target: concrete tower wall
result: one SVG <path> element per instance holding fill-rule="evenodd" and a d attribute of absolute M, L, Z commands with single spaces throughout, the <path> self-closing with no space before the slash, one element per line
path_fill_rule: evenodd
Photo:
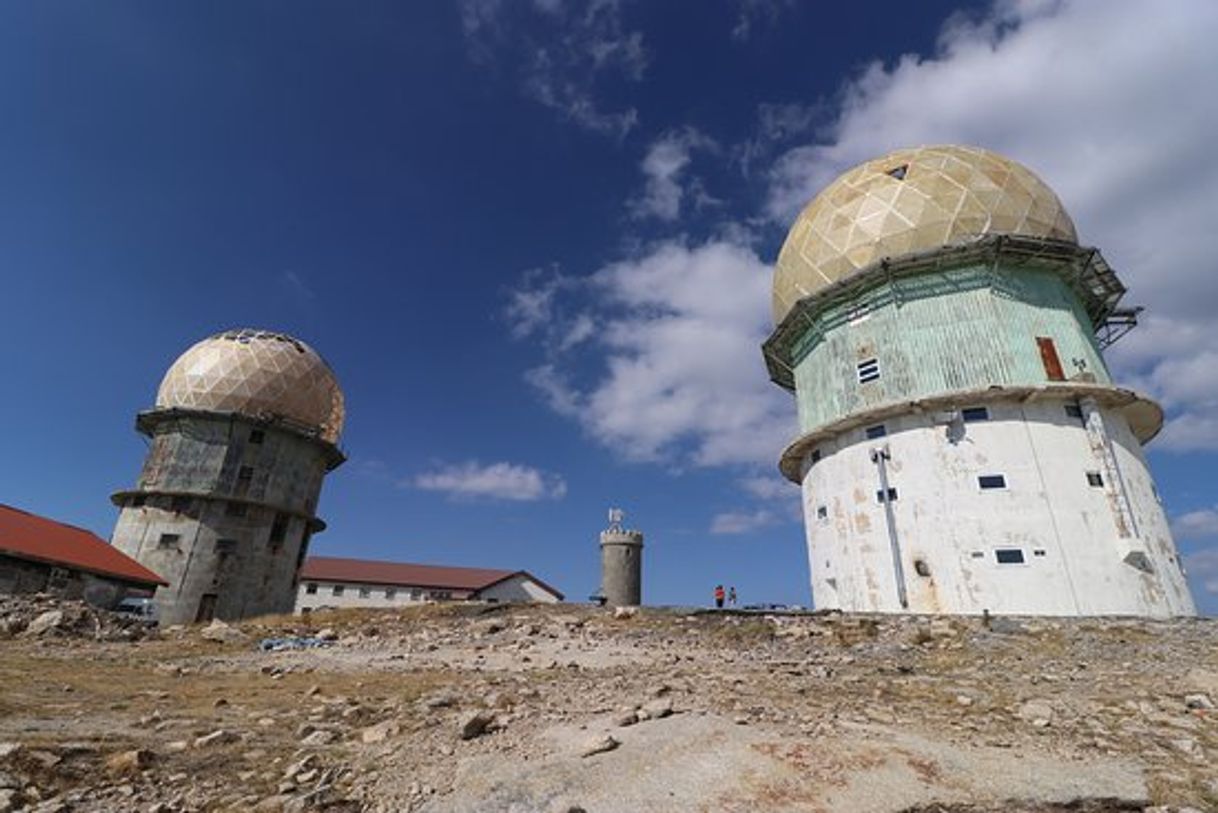
<path fill-rule="evenodd" d="M 906 412 L 877 420 L 823 441 L 804 456 L 802 490 L 815 606 L 884 612 L 1062 614 L 1192 615 L 1195 611 L 1166 519 L 1141 447 L 1122 411 L 1048 396 L 1032 400 L 1002 399 L 957 405 L 970 412 Z M 892 499 L 887 506 L 880 499 L 880 470 L 872 450 L 886 449 L 885 474 Z M 902 606 L 899 583 L 903 581 L 907 606 Z"/>
<path fill-rule="evenodd" d="M 641 575 L 643 535 L 640 531 L 602 531 L 600 538 L 602 562 L 602 576 L 601 593 L 608 607 L 641 605 Z"/>
<path fill-rule="evenodd" d="M 163 575 L 171 585 L 158 591 L 157 598 L 163 623 L 186 623 L 212 616 L 233 619 L 268 613 L 293 611 L 297 570 L 307 551 L 309 535 L 325 526 L 314 516 L 323 476 L 336 459 L 334 447 L 276 424 L 256 422 L 232 415 L 197 413 L 186 415 L 153 412 L 141 416 L 141 429 L 152 435 L 152 445 L 136 490 L 117 493 L 113 500 L 122 507 L 112 540 L 116 547 Z"/>
<path fill-rule="evenodd" d="M 1111 380 L 1081 303 L 1058 273 L 1021 266 L 1014 268 L 986 264 L 891 280 L 879 279 L 875 285 L 816 314 L 793 355 L 800 428 L 805 433 L 842 416 L 882 404 L 993 385 L 1040 384 L 1047 378 L 1037 337 L 1051 338 L 1066 376 L 1079 375 L 1078 359 L 1088 380 L 1109 384 Z M 874 358 L 877 378 L 860 386 L 859 365 Z"/>

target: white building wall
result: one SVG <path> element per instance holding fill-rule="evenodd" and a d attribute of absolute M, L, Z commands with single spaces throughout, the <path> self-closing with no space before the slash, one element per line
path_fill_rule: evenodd
<path fill-rule="evenodd" d="M 522 574 L 518 574 L 478 592 L 477 598 L 485 600 L 503 602 L 519 602 L 556 603 L 560 600 L 558 596 L 532 579 Z"/>
<path fill-rule="evenodd" d="M 1190 615 L 1195 611 L 1142 450 L 1120 412 L 1100 411 L 1115 464 L 1105 462 L 1080 418 L 1068 416 L 1062 400 L 1010 401 L 989 402 L 989 420 L 964 423 L 940 413 L 909 414 L 884 420 L 887 436 L 868 440 L 862 427 L 819 446 L 820 461 L 805 461 L 803 496 L 815 606 L 860 611 L 944 613 L 1073 614 Z M 901 607 L 884 506 L 877 499 L 879 475 L 870 451 L 886 446 L 889 485 L 898 492 L 892 508 L 909 608 Z M 980 475 L 1003 475 L 1006 488 L 987 490 L 979 486 Z M 998 551 L 1021 551 L 1023 563 L 1001 564 Z M 1103 486 L 1089 485 L 1087 472 L 1100 473 Z"/>

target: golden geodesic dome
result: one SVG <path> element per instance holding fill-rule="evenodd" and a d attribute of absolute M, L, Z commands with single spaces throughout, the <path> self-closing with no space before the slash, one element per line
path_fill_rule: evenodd
<path fill-rule="evenodd" d="M 1077 242 L 1074 225 L 1055 193 L 1026 167 L 990 151 L 975 147 L 945 145 L 900 149 L 851 168 L 822 190 L 797 217 L 780 251 L 775 270 L 772 298 L 774 321 L 778 324 L 799 300 L 882 259 L 958 243 L 989 234 L 1010 234 Z"/>
<path fill-rule="evenodd" d="M 317 431 L 323 439 L 335 444 L 341 432 L 345 415 L 343 395 L 333 372 L 319 354 L 305 343 L 285 334 L 264 330 L 240 329 L 219 333 L 197 343 L 180 356 L 167 371 L 158 391 L 156 402 L 157 408 L 178 408 L 237 413 L 252 417 L 282 417 Z"/>

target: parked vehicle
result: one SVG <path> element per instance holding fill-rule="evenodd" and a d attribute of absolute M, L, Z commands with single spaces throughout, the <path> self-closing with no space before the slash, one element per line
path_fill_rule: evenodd
<path fill-rule="evenodd" d="M 116 614 L 140 620 L 149 625 L 156 625 L 159 621 L 159 616 L 154 599 L 149 597 L 129 597 L 122 600 L 115 609 Z"/>

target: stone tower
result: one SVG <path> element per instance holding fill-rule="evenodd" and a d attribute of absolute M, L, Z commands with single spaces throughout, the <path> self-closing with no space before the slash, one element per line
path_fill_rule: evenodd
<path fill-rule="evenodd" d="M 1152 399 L 1114 383 L 1100 351 L 1135 324 L 1137 310 L 1118 307 L 1125 288 L 1096 248 L 1079 246 L 1072 221 L 1051 189 L 1025 167 L 980 148 L 939 146 L 899 150 L 849 170 L 818 194 L 796 219 L 778 257 L 773 286 L 775 329 L 763 348 L 772 380 L 796 394 L 800 434 L 783 453 L 780 468 L 802 491 L 814 603 L 819 607 L 884 612 L 1174 616 L 1196 613 L 1143 449 L 1163 425 L 1163 411 Z"/>
<path fill-rule="evenodd" d="M 620 509 L 611 509 L 609 513 L 610 526 L 600 534 L 602 575 L 600 595 L 608 607 L 641 605 L 641 575 L 643 536 L 641 531 L 624 529 L 621 523 L 624 515 Z"/>
<path fill-rule="evenodd" d="M 162 624 L 238 618 L 293 610 L 297 572 L 307 553 L 310 537 L 326 526 L 315 514 L 323 476 L 345 460 L 337 445 L 344 418 L 343 396 L 331 369 L 311 347 L 285 334 L 249 329 L 220 333 L 195 344 L 170 367 L 159 388 L 155 407 L 138 415 L 135 427 L 152 442 L 136 488 L 113 494 L 112 501 L 121 508 L 112 540 L 116 547 L 162 575 L 171 583 L 156 594 Z"/>

